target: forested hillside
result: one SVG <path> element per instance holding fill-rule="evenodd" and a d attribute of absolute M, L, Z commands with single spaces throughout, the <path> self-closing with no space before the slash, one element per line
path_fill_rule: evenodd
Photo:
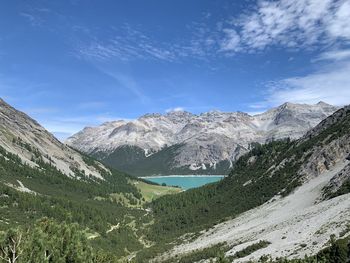
<path fill-rule="evenodd" d="M 40 168 L 34 168 L 23 163 L 19 157 L 6 151 L 0 146 L 0 192 L 1 210 L 0 230 L 4 230 L 10 227 L 29 226 L 42 217 L 48 217 L 58 222 L 77 223 L 80 230 L 84 231 L 86 236 L 94 247 L 106 251 L 113 251 L 114 255 L 120 257 L 129 254 L 125 251 L 134 251 L 143 248 L 134 230 L 128 225 L 135 218 L 142 218 L 146 212 L 135 205 L 142 203 L 142 196 L 139 190 L 131 183 L 127 175 L 114 171 L 110 173 L 102 169 L 100 171 L 104 179 L 90 178 L 78 171 L 75 178 L 70 178 L 60 172 L 53 166 L 42 161 L 40 155 L 34 160 Z M 110 195 L 117 193 L 125 199 L 129 199 L 127 203 L 135 206 L 135 208 L 128 207 L 118 199 L 113 199 Z M 84 157 L 86 161 L 99 168 L 96 162 L 88 157 Z M 120 228 L 114 226 L 119 225 Z"/>
<path fill-rule="evenodd" d="M 337 162 L 345 159 L 349 152 L 350 116 L 350 107 L 345 107 L 322 122 L 314 129 L 301 139 L 296 141 L 278 141 L 263 145 L 255 145 L 254 149 L 240 159 L 235 163 L 232 171 L 229 176 L 220 182 L 184 192 L 175 196 L 165 196 L 155 201 L 151 204 L 155 217 L 155 224 L 149 229 L 149 239 L 156 239 L 163 238 L 164 242 L 179 235 L 208 228 L 221 221 L 235 217 L 243 212 L 258 206 L 275 197 L 286 196 L 305 181 L 321 172 L 330 168 Z M 347 193 L 347 183 L 343 184 L 341 195 Z"/>
<path fill-rule="evenodd" d="M 10 255 L 14 240 L 18 243 L 23 237 L 21 249 L 22 257 L 18 262 L 35 262 L 38 255 L 44 257 L 44 261 L 61 255 L 62 262 L 90 262 L 114 262 L 126 260 L 132 260 L 136 262 L 148 262 L 176 245 L 195 239 L 198 235 L 198 231 L 207 230 L 217 223 L 233 218 L 274 198 L 287 196 L 306 181 L 349 156 L 350 108 L 346 107 L 328 118 L 298 141 L 283 140 L 271 142 L 265 145 L 254 144 L 251 151 L 236 162 L 229 176 L 222 181 L 174 195 L 167 195 L 154 200 L 146 199 L 138 185 L 145 184 L 127 175 L 105 167 L 90 157 L 78 153 L 83 163 L 100 175 L 92 177 L 82 169 L 71 166 L 74 176 L 69 176 L 58 169 L 56 164 L 49 155 L 45 155 L 35 146 L 19 137 L 13 137 L 6 146 L 10 149 L 12 144 L 29 157 L 28 161 L 0 146 L 0 220 L 1 258 Z M 349 193 L 347 177 L 341 171 L 336 178 L 336 189 L 333 184 L 324 189 L 326 199 Z M 219 258 L 216 254 L 224 252 L 224 244 L 198 253 Z M 249 246 L 237 255 L 244 255 L 268 245 L 267 241 Z M 65 240 L 66 247 L 61 247 L 51 240 Z M 197 254 L 185 256 L 191 259 L 201 257 Z M 32 254 L 28 250 L 29 246 L 35 248 Z M 330 190 L 332 188 L 332 195 L 326 195 Z M 221 257 L 223 263 L 228 258 Z"/>
<path fill-rule="evenodd" d="M 227 160 L 220 161 L 213 167 L 209 167 L 205 170 L 199 169 L 195 170 L 191 170 L 186 167 L 178 167 L 174 166 L 174 159 L 181 150 L 182 144 L 177 144 L 165 148 L 155 153 L 148 157 L 145 157 L 143 149 L 133 146 L 124 146 L 117 148 L 111 155 L 106 155 L 100 152 L 98 153 L 92 153 L 91 155 L 109 166 L 128 173 L 134 176 L 159 175 L 189 174 L 197 174 L 201 175 L 206 174 L 210 175 L 217 174 L 222 175 L 227 173 L 230 169 L 230 162 Z"/>

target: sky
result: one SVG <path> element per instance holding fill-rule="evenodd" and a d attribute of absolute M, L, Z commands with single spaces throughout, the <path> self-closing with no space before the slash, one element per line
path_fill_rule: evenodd
<path fill-rule="evenodd" d="M 134 119 L 147 113 L 165 113 L 171 111 L 185 110 L 196 114 L 213 110 L 227 111 L 242 111 L 255 114 L 287 102 L 312 104 L 322 101 L 335 105 L 350 104 L 350 0 L 234 0 L 127 0 L 63 0 L 59 1 L 39 0 L 5 0 L 0 2 L 0 97 L 15 107 L 27 113 L 62 140 L 87 126 L 95 126 L 107 121 L 122 119 Z"/>

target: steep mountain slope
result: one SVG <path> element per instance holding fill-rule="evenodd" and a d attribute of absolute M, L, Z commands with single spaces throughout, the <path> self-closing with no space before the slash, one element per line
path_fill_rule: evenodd
<path fill-rule="evenodd" d="M 101 173 L 93 166 L 89 165 L 83 160 L 83 156 L 60 142 L 34 120 L 25 114 L 13 108 L 1 99 L 0 100 L 0 145 L 8 152 L 18 155 L 22 161 L 33 167 L 38 167 L 38 165 L 35 161 L 36 156 L 41 156 L 43 162 L 51 164 L 67 176 L 75 176 L 76 171 L 84 171 L 85 175 L 98 178 L 102 178 Z M 98 165 L 102 169 L 106 169 L 100 164 Z"/>
<path fill-rule="evenodd" d="M 349 235 L 350 190 L 347 186 L 349 178 L 350 128 L 350 105 L 332 114 L 300 139 L 295 141 L 277 141 L 262 145 L 258 145 L 236 162 L 230 175 L 220 182 L 179 194 L 175 198 L 170 196 L 161 198 L 152 203 L 152 209 L 155 215 L 155 223 L 150 230 L 149 236 L 175 237 L 185 233 L 180 244 L 170 254 L 178 256 L 169 262 L 180 262 L 181 256 L 196 250 L 220 245 L 225 248 L 226 256 L 231 256 L 263 240 L 265 245 L 249 256 L 256 260 L 265 253 L 273 256 L 302 257 L 306 254 L 314 254 L 327 245 L 330 235 L 334 233 L 336 237 Z M 204 229 L 199 235 L 188 235 L 189 232 L 195 232 Z M 169 258 L 169 252 L 166 256 L 157 258 L 160 262 Z M 236 258 L 236 262 L 247 261 L 249 257 L 240 259 Z M 164 243 L 171 239 L 164 238 Z"/>
<path fill-rule="evenodd" d="M 32 225 L 34 221 L 47 222 L 46 216 L 57 222 L 78 223 L 73 227 L 78 228 L 97 252 L 97 262 L 116 262 L 132 260 L 139 262 L 161 261 L 178 262 L 183 255 L 190 255 L 196 249 L 210 249 L 216 253 L 212 246 L 218 247 L 230 257 L 241 251 L 241 255 L 253 250 L 250 256 L 255 259 L 265 253 L 290 257 L 316 252 L 325 245 L 330 234 L 349 235 L 349 210 L 350 201 L 348 184 L 349 180 L 350 124 L 350 107 L 345 107 L 327 118 L 297 141 L 273 141 L 265 145 L 255 145 L 250 152 L 240 158 L 234 163 L 232 173 L 222 181 L 172 196 L 165 196 L 146 204 L 138 185 L 145 183 L 108 168 L 93 159 L 63 145 L 32 119 L 1 101 L 0 136 L 0 242 L 2 246 L 3 231 L 13 227 Z M 159 162 L 165 162 L 172 159 L 172 154 L 182 144 L 175 144 L 166 148 L 172 150 Z M 179 244 L 165 256 L 159 255 L 175 245 Z M 37 245 L 44 249 L 46 244 L 40 244 L 34 240 Z M 128 155 L 129 145 L 122 150 Z M 193 234 L 204 229 L 208 231 Z M 201 257 L 205 257 L 206 253 L 201 253 Z M 227 220 L 224 224 L 216 224 Z M 176 254 L 175 258 L 168 257 Z"/>
<path fill-rule="evenodd" d="M 173 256 L 187 253 L 191 251 L 201 249 L 222 243 L 226 243 L 227 247 L 226 256 L 233 256 L 238 252 L 262 240 L 267 241 L 269 245 L 251 254 L 236 260 L 233 262 L 246 262 L 249 260 L 257 260 L 264 255 L 273 255 L 273 257 L 304 258 L 305 255 L 314 255 L 327 245 L 331 235 L 339 236 L 350 233 L 349 225 L 350 221 L 350 194 L 343 195 L 337 198 L 315 204 L 315 203 L 322 193 L 322 189 L 329 181 L 332 177 L 346 165 L 344 162 L 340 162 L 334 168 L 307 182 L 290 195 L 284 198 L 277 197 L 257 208 L 244 213 L 236 218 L 225 222 L 202 234 L 199 238 L 192 242 L 178 246 L 173 251 Z"/>
<path fill-rule="evenodd" d="M 35 121 L 23 113 L 16 110 L 0 99 L 0 242 L 2 246 L 3 232 L 12 227 L 21 227 L 33 225 L 37 219 L 47 222 L 47 217 L 57 222 L 75 223 L 88 239 L 96 250 L 102 250 L 105 256 L 113 251 L 111 258 L 120 258 L 143 248 L 144 244 L 140 240 L 142 233 L 138 236 L 130 225 L 136 217 L 147 222 L 147 212 L 142 209 L 143 198 L 141 189 L 137 186 L 140 182 L 129 176 L 106 167 L 97 161 L 76 151 L 61 143 Z M 40 238 L 36 236 L 37 240 L 32 241 L 41 249 Z M 58 233 L 49 233 L 53 241 Z M 113 260 L 109 260 L 107 256 L 106 262 L 116 262 Z M 2 250 L 0 250 L 0 256 L 4 256 Z M 148 186 L 143 181 L 141 185 Z"/>
<path fill-rule="evenodd" d="M 300 137 L 326 117 L 333 113 L 337 108 L 322 102 L 315 105 L 310 105 L 286 103 L 278 107 L 261 114 L 253 116 L 240 112 L 226 113 L 214 111 L 197 115 L 186 112 L 172 112 L 164 115 L 156 114 L 149 114 L 130 122 L 122 121 L 110 122 L 94 128 L 87 128 L 69 138 L 66 143 L 72 147 L 96 157 L 112 166 L 136 175 L 163 174 L 196 174 L 227 173 L 232 166 L 232 162 L 236 160 L 250 149 L 250 145 L 255 142 L 264 143 L 268 141 L 289 138 L 295 139 Z"/>

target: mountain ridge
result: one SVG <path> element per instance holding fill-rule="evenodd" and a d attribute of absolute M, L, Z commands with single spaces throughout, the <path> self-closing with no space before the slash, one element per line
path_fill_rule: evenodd
<path fill-rule="evenodd" d="M 118 121 L 108 122 L 96 127 L 88 127 L 67 139 L 65 143 L 85 153 L 92 155 L 114 167 L 136 175 L 169 174 L 179 173 L 184 174 L 201 173 L 211 174 L 226 173 L 232 167 L 232 163 L 249 150 L 252 143 L 265 143 L 269 141 L 288 138 L 295 139 L 299 138 L 325 118 L 337 110 L 337 107 L 321 102 L 314 105 L 302 104 L 296 104 L 287 102 L 263 113 L 252 116 L 243 112 L 228 112 L 212 111 L 199 114 L 194 114 L 184 111 L 169 112 L 164 114 L 155 113 L 151 114 L 146 114 L 133 121 Z M 118 155 L 118 148 L 124 146 L 135 147 L 135 152 L 142 160 L 143 165 L 137 163 L 127 166 L 123 165 L 121 160 L 125 160 L 126 156 Z M 169 160 L 168 165 L 169 169 L 161 169 L 161 164 L 155 164 L 151 159 L 163 159 L 163 155 L 169 152 L 169 147 L 178 145 L 178 149 Z M 154 169 L 150 170 L 145 169 L 152 162 Z M 140 151 L 144 151 L 144 156 L 140 156 Z M 132 160 L 133 158 L 130 150 L 129 155 Z M 220 170 L 216 167 L 225 167 Z"/>
<path fill-rule="evenodd" d="M 264 144 L 253 144 L 251 150 L 234 162 L 230 175 L 219 182 L 173 195 L 159 196 L 159 188 L 155 194 L 157 198 L 148 200 L 139 187 L 143 182 L 116 171 L 62 144 L 34 120 L 2 101 L 0 105 L 0 178 L 1 205 L 0 231 L 29 224 L 46 217 L 61 222 L 78 223 L 88 243 L 94 245 L 95 253 L 102 253 L 104 261 L 98 258 L 92 262 L 116 262 L 133 259 L 137 262 L 195 262 L 216 258 L 219 252 L 230 261 L 241 262 L 237 255 L 245 255 L 249 251 L 249 257 L 241 260 L 258 260 L 262 255 L 279 256 L 289 258 L 301 258 L 305 255 L 314 255 L 310 259 L 319 258 L 325 249 L 331 250 L 335 243 L 329 247 L 329 238 L 346 238 L 344 244 L 348 247 L 349 233 L 349 201 L 350 183 L 349 179 L 350 163 L 350 106 L 344 107 L 322 121 L 297 140 L 273 140 Z M 150 154 L 147 165 L 161 162 L 165 167 L 182 148 L 182 144 L 175 144 L 163 149 L 168 155 Z M 296 107 L 289 104 L 271 113 L 275 116 L 282 112 L 282 120 L 287 114 L 284 109 Z M 70 170 L 66 172 L 59 161 L 65 163 Z M 214 111 L 211 116 L 220 117 L 220 113 Z M 141 149 L 139 153 L 142 159 L 145 152 Z M 124 146 L 126 153 L 130 146 Z M 62 233 L 54 233 L 55 238 Z M 253 245 L 258 250 L 250 250 Z M 96 171 L 97 175 L 89 173 Z M 326 254 L 326 258 L 333 257 Z"/>
<path fill-rule="evenodd" d="M 43 162 L 54 166 L 64 174 L 70 177 L 75 177 L 77 171 L 81 172 L 83 170 L 86 175 L 102 179 L 103 178 L 99 169 L 106 171 L 109 170 L 101 164 L 96 162 L 98 169 L 86 163 L 82 155 L 68 146 L 62 143 L 36 121 L 24 113 L 17 110 L 7 103 L 2 99 L 0 99 L 0 143 L 5 150 L 13 154 L 18 155 L 23 162 L 33 167 L 39 167 L 36 159 L 40 157 Z"/>
<path fill-rule="evenodd" d="M 262 257 L 272 258 L 271 262 L 289 262 L 283 258 L 287 258 L 294 262 L 348 262 L 337 260 L 333 261 L 316 254 L 325 249 L 337 238 L 344 238 L 344 245 L 349 247 L 350 169 L 349 159 L 350 147 L 350 107 L 346 106 L 325 119 L 302 138 L 293 141 L 287 140 L 270 142 L 264 145 L 256 145 L 250 152 L 243 156 L 235 163 L 231 173 L 220 182 L 181 193 L 175 197 L 165 196 L 152 203 L 153 212 L 157 215 L 153 231 L 156 236 L 167 230 L 184 234 L 185 241 L 160 255 L 154 262 L 181 262 L 182 259 L 196 258 L 198 262 L 215 257 L 215 253 L 208 253 L 213 250 L 220 252 L 232 262 L 263 262 Z M 255 251 L 250 247 L 264 240 L 266 246 L 258 246 Z M 193 237 L 186 238 L 186 232 L 201 231 Z M 246 251 L 242 258 L 237 256 L 240 251 Z M 309 256 L 305 261 L 298 259 Z M 282 257 L 280 261 L 275 258 Z"/>

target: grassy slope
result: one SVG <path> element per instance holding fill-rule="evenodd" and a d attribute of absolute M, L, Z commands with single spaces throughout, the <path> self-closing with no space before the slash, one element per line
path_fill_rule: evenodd
<path fill-rule="evenodd" d="M 140 191 L 142 195 L 145 200 L 145 202 L 150 202 L 165 195 L 169 195 L 179 193 L 183 191 L 180 188 L 165 186 L 156 185 L 152 184 L 148 184 L 144 182 L 140 181 L 135 181 L 134 184 Z"/>

